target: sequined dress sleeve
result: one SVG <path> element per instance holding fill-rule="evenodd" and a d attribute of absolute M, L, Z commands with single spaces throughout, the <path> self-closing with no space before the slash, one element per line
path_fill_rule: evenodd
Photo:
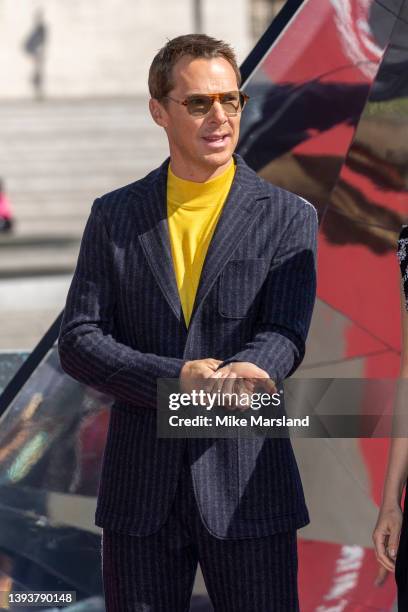
<path fill-rule="evenodd" d="M 408 225 L 403 225 L 399 236 L 397 252 L 398 259 L 400 266 L 405 296 L 405 307 L 408 312 Z"/>

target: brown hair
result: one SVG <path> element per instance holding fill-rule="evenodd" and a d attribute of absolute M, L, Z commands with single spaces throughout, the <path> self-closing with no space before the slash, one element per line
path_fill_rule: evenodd
<path fill-rule="evenodd" d="M 241 75 L 233 48 L 228 44 L 222 41 L 203 34 L 189 34 L 176 37 L 168 41 L 165 46 L 160 49 L 154 58 L 150 67 L 148 81 L 149 91 L 152 98 L 161 99 L 167 95 L 173 88 L 174 84 L 172 80 L 172 70 L 177 61 L 182 57 L 189 54 L 195 58 L 208 58 L 223 57 L 230 63 L 234 70 L 236 75 L 238 87 L 241 85 Z"/>

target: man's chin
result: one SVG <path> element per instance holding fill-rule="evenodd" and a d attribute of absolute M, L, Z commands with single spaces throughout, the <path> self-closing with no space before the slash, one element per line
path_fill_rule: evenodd
<path fill-rule="evenodd" d="M 214 168 L 222 166 L 226 164 L 230 161 L 233 154 L 233 150 L 207 153 L 206 153 L 201 156 L 201 158 L 205 164 L 206 164 L 210 167 Z"/>

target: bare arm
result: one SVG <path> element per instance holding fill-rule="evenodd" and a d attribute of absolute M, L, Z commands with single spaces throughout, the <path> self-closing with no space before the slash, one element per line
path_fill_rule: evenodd
<path fill-rule="evenodd" d="M 401 282 L 402 347 L 400 377 L 402 381 L 398 388 L 394 409 L 396 425 L 390 448 L 388 463 L 383 492 L 383 497 L 378 519 L 373 535 L 374 544 L 378 561 L 388 570 L 394 571 L 397 551 L 402 523 L 401 499 L 404 487 L 408 474 L 408 440 L 406 436 L 407 428 L 406 423 L 398 422 L 401 417 L 405 422 L 408 418 L 408 411 L 406 407 L 408 400 L 405 391 L 408 385 L 408 345 L 408 313 L 406 309 L 406 298 Z M 400 428 L 405 437 L 396 437 Z"/>

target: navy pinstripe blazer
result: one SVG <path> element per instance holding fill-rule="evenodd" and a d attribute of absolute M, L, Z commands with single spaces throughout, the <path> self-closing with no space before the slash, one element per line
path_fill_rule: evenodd
<path fill-rule="evenodd" d="M 272 185 L 257 176 L 238 154 L 233 154 L 238 168 L 205 259 L 188 330 L 184 321 L 173 268 L 166 214 L 166 184 L 169 159 L 144 178 L 95 200 L 83 234 L 76 268 L 68 294 L 58 341 L 59 355 L 63 369 L 72 377 L 114 397 L 102 467 L 95 520 L 98 526 L 143 536 L 157 531 L 166 519 L 175 492 L 183 454 L 188 453 L 200 516 L 211 533 L 220 538 L 242 538 L 260 536 L 303 526 L 309 521 L 299 474 L 289 439 L 157 439 L 156 434 L 156 378 L 177 378 L 186 360 L 213 357 L 225 361 L 250 361 L 267 371 L 272 379 L 281 380 L 293 373 L 302 360 L 315 298 L 315 259 L 317 216 L 314 208 L 302 198 Z"/>

